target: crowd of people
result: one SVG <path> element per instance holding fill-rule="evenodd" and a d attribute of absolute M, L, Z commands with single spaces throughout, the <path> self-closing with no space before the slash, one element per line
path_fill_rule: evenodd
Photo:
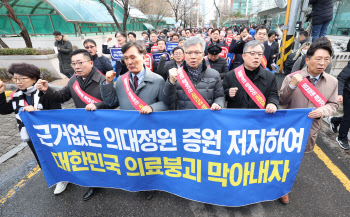
<path fill-rule="evenodd" d="M 159 111 L 197 109 L 210 109 L 214 112 L 223 109 L 265 109 L 266 113 L 275 113 L 280 106 L 286 109 L 307 108 L 316 108 L 307 115 L 314 120 L 304 153 L 312 153 L 317 136 L 321 129 L 321 120 L 331 115 L 338 109 L 338 103 L 344 99 L 344 109 L 349 107 L 349 88 L 350 68 L 341 73 L 342 81 L 338 92 L 338 81 L 327 72 L 333 53 L 331 42 L 323 36 L 312 42 L 308 38 L 307 32 L 300 34 L 301 46 L 295 54 L 290 55 L 291 61 L 299 62 L 297 67 L 285 70 L 286 76 L 279 91 L 274 73 L 279 46 L 275 39 L 282 36 L 273 31 L 269 31 L 264 24 L 250 27 L 216 28 L 201 28 L 185 29 L 181 27 L 171 30 L 143 32 L 141 40 L 137 38 L 135 33 L 116 32 L 115 36 L 117 43 L 111 48 L 121 48 L 124 57 L 119 61 L 110 61 L 104 54 L 111 54 L 108 45 L 113 38 L 109 37 L 102 46 L 102 53 L 97 52 L 97 43 L 91 39 L 86 39 L 83 43 L 84 49 L 72 50 L 72 44 L 59 32 L 54 32 L 60 63 L 60 71 L 71 79 L 61 91 L 51 88 L 48 82 L 40 78 L 40 70 L 35 66 L 27 63 L 13 64 L 8 70 L 18 88 L 8 102 L 4 94 L 5 86 L 0 80 L 0 108 L 1 114 L 15 113 L 23 140 L 27 141 L 40 165 L 37 155 L 18 113 L 20 108 L 28 112 L 45 109 L 60 109 L 62 103 L 72 99 L 76 108 L 84 108 L 90 111 L 105 109 L 137 110 L 142 114 L 148 114 Z M 331 122 L 335 131 L 340 124 L 339 138 L 345 148 L 347 143 L 347 132 L 349 128 L 349 115 L 346 111 L 344 118 L 333 118 Z M 316 102 L 302 91 L 301 82 L 305 83 L 323 99 L 323 103 Z M 159 63 L 153 59 L 149 64 L 153 67 L 146 67 L 146 53 L 162 53 Z M 219 55 L 224 46 L 228 46 L 228 53 L 235 53 L 231 63 Z M 96 193 L 96 188 L 89 188 L 82 198 L 87 201 Z M 60 182 L 53 193 L 58 194 L 64 191 L 68 183 Z M 166 50 L 167 43 L 179 43 L 171 50 Z M 284 203 L 289 203 L 288 193 L 280 199 Z M 252 88 L 260 96 L 259 100 L 252 93 Z M 149 198 L 153 197 L 153 192 L 149 192 Z M 249 83 L 250 89 L 242 81 Z M 188 92 L 189 87 L 194 95 Z M 170 57 L 167 62 L 167 52 Z M 338 95 L 344 95 L 341 100 Z"/>

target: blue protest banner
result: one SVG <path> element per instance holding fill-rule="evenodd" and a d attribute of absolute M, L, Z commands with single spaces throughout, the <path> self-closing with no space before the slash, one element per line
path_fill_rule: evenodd
<path fill-rule="evenodd" d="M 235 54 L 233 53 L 228 53 L 227 61 L 228 65 L 228 70 L 230 70 L 230 67 L 234 60 Z"/>
<path fill-rule="evenodd" d="M 178 47 L 178 43 L 176 42 L 167 42 L 166 45 L 166 49 L 168 52 L 172 52 L 175 47 Z"/>
<path fill-rule="evenodd" d="M 273 114 L 268 114 L 263 110 L 246 110 L 224 109 L 220 111 L 198 110 L 155 112 L 148 115 L 143 115 L 136 111 L 108 110 L 86 111 L 82 109 L 69 109 L 30 112 L 20 112 L 20 116 L 24 123 L 38 155 L 46 181 L 49 187 L 60 181 L 68 181 L 82 186 L 119 188 L 130 191 L 163 190 L 196 201 L 227 206 L 240 206 L 280 198 L 291 190 L 302 159 L 312 121 L 307 116 L 311 109 L 280 110 Z"/>
<path fill-rule="evenodd" d="M 162 53 L 156 53 L 152 54 L 154 60 L 158 63 L 159 63 L 161 56 L 165 54 L 168 55 L 166 57 L 166 61 L 169 61 L 170 59 L 170 54 L 166 52 Z"/>
<path fill-rule="evenodd" d="M 120 61 L 123 56 L 123 54 L 121 50 L 121 48 L 110 48 L 110 52 L 112 60 L 115 61 Z"/>

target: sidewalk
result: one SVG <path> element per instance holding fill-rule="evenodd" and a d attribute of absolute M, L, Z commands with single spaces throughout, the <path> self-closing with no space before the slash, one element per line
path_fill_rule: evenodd
<path fill-rule="evenodd" d="M 5 115 L 1 115 L 0 118 L 0 127 L 1 125 L 0 132 L 0 157 L 2 156 L 17 146 L 22 142 L 20 136 L 16 121 L 15 114 L 13 113 L 11 114 Z M 50 86 L 59 89 L 66 85 L 70 79 L 66 78 L 64 79 L 58 80 L 51 83 Z M 72 100 L 69 100 L 69 101 L 63 104 L 62 103 L 62 108 L 73 108 L 74 104 Z M 14 84 L 7 84 L 6 87 L 8 90 L 12 90 L 16 89 Z M 7 100 L 10 100 L 10 97 L 7 97 Z"/>

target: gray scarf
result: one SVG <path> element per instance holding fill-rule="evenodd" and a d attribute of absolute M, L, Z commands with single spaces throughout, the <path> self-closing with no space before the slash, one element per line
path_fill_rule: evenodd
<path fill-rule="evenodd" d="M 199 78 L 200 73 L 201 75 L 202 69 L 202 64 L 204 63 L 200 63 L 200 64 L 197 69 L 195 69 L 191 68 L 186 62 L 186 66 L 188 70 L 188 71 L 191 75 L 194 82 L 194 83 L 198 83 L 197 82 Z"/>

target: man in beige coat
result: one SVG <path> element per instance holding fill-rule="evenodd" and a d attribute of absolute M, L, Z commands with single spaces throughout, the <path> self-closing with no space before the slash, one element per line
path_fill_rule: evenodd
<path fill-rule="evenodd" d="M 309 108 L 316 108 L 308 114 L 308 118 L 314 119 L 311 128 L 305 150 L 305 153 L 309 153 L 313 151 L 318 133 L 322 127 L 322 118 L 332 115 L 338 108 L 337 99 L 338 82 L 336 78 L 324 72 L 327 67 L 331 59 L 333 52 L 331 45 L 327 42 L 316 42 L 312 44 L 307 52 L 306 62 L 307 66 L 300 71 L 285 77 L 280 92 L 280 96 L 279 100 L 284 109 Z M 305 96 L 297 86 L 306 76 L 312 85 L 313 84 L 320 93 L 325 97 L 326 101 L 325 105 L 318 108 Z M 289 203 L 288 194 L 282 198 L 282 203 Z"/>
<path fill-rule="evenodd" d="M 316 43 L 312 44 L 307 52 L 306 62 L 307 66 L 301 70 L 301 73 L 297 73 L 290 76 L 285 77 L 280 92 L 280 96 L 279 100 L 284 109 L 305 108 L 317 108 L 301 91 L 297 86 L 301 82 L 303 78 L 308 77 L 310 82 L 310 80 L 314 79 L 314 85 L 327 100 L 325 105 L 316 109 L 309 113 L 309 118 L 314 119 L 310 132 L 305 151 L 307 153 L 312 152 L 315 145 L 318 132 L 321 130 L 322 124 L 322 118 L 332 115 L 338 108 L 337 99 L 337 95 L 338 83 L 336 78 L 324 72 L 325 68 L 327 68 L 333 53 L 332 47 L 327 43 L 324 42 L 320 43 Z"/>

